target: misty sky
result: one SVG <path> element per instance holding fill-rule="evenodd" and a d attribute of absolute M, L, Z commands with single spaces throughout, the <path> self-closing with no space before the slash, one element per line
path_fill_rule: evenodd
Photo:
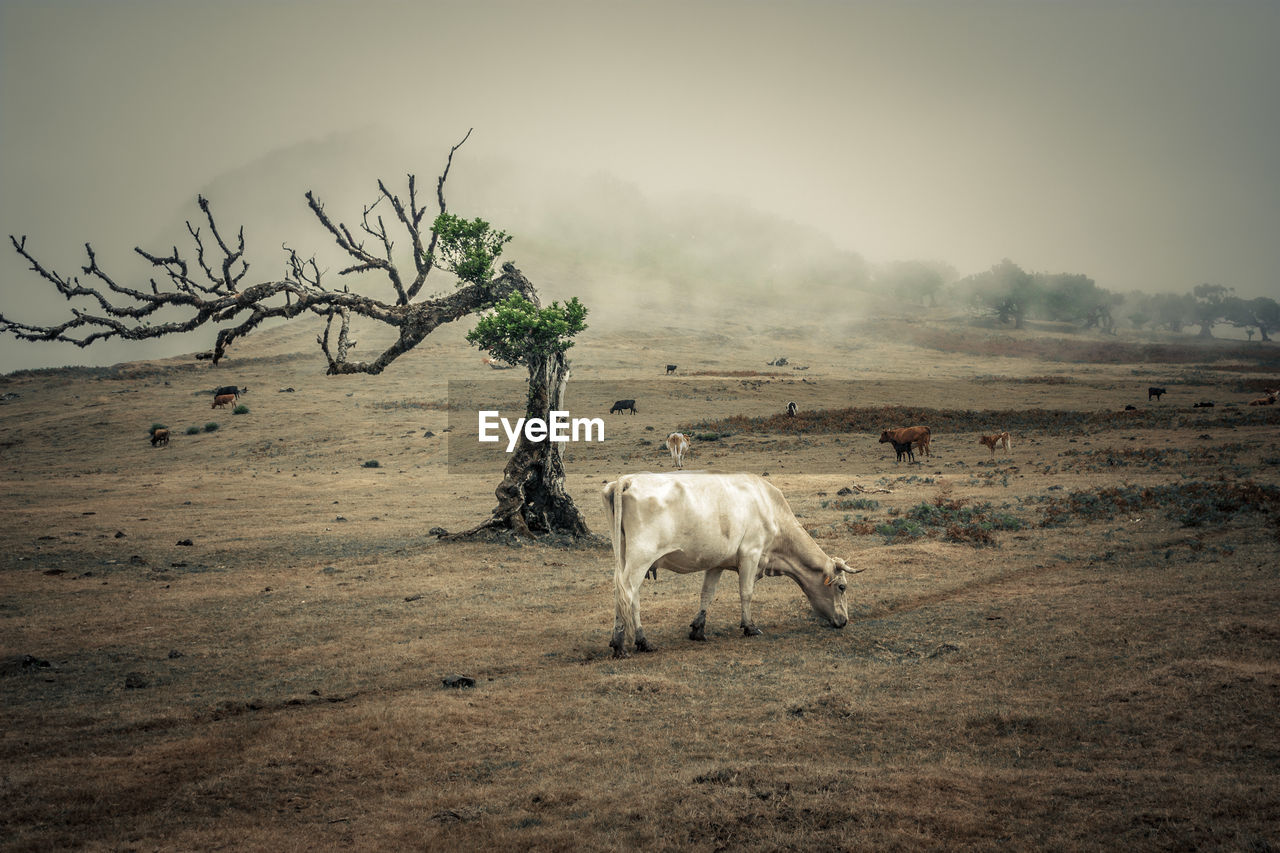
<path fill-rule="evenodd" d="M 467 152 L 587 173 L 606 171 L 647 191 L 706 190 L 820 228 L 873 263 L 912 258 L 945 260 L 967 275 L 1009 257 L 1028 270 L 1086 273 L 1105 288 L 1185 291 L 1204 280 L 1233 287 L 1242 295 L 1280 295 L 1280 2 L 975 2 L 947 0 L 904 2 L 375 2 L 0 1 L 0 227 L 58 258 L 72 257 L 84 241 L 132 247 L 176 215 L 191 215 L 194 194 L 220 175 L 299 142 L 369 128 L 422 147 L 421 175 L 434 175 L 449 145 L 475 126 Z M 0 311 L 13 314 L 38 284 L 11 252 L 0 260 Z"/>

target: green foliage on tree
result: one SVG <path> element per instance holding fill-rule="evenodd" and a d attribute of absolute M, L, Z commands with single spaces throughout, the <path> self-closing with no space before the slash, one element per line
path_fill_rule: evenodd
<path fill-rule="evenodd" d="M 896 261 L 877 271 L 876 284 L 896 294 L 901 294 L 925 304 L 936 305 L 938 293 L 947 282 L 955 279 L 955 270 L 944 264 L 919 261 Z"/>
<path fill-rule="evenodd" d="M 1152 319 L 1150 315 L 1141 310 L 1137 310 L 1127 315 L 1127 318 L 1135 329 L 1140 329 Z"/>
<path fill-rule="evenodd" d="M 967 293 L 972 304 L 989 312 L 1003 323 L 1011 323 L 1017 328 L 1021 328 L 1025 319 L 1032 317 L 1052 321 L 1082 323 L 1085 328 L 1097 327 L 1110 332 L 1113 328 L 1112 309 L 1123 301 L 1120 297 L 1100 287 L 1087 275 L 1064 273 L 1028 273 L 1011 260 L 1005 259 L 990 270 L 964 279 L 956 287 Z"/>
<path fill-rule="evenodd" d="M 1205 283 L 1193 287 L 1192 294 L 1194 302 L 1193 312 L 1195 322 L 1200 325 L 1199 336 L 1211 338 L 1213 325 L 1226 319 L 1228 300 L 1232 298 L 1233 288 Z"/>
<path fill-rule="evenodd" d="M 502 231 L 493 229 L 489 222 L 479 218 L 468 220 L 449 213 L 442 213 L 435 219 L 432 227 L 437 239 L 432 259 L 434 263 L 454 274 L 463 282 L 474 284 L 484 284 L 494 276 L 495 266 L 506 244 L 513 238 Z"/>
<path fill-rule="evenodd" d="M 1189 294 L 1174 294 L 1164 293 L 1151 296 L 1148 305 L 1148 311 L 1152 315 L 1157 326 L 1176 333 L 1181 332 L 1184 327 L 1194 321 L 1194 298 Z"/>
<path fill-rule="evenodd" d="M 1256 327 L 1263 342 L 1270 342 L 1272 333 L 1280 329 L 1280 303 L 1269 297 L 1259 297 L 1251 299 L 1242 299 L 1230 296 L 1225 302 L 1223 311 L 1225 320 L 1238 328 L 1245 328 L 1251 334 Z"/>
<path fill-rule="evenodd" d="M 539 308 L 517 293 L 513 293 L 498 304 L 493 311 L 482 318 L 467 336 L 469 342 L 507 363 L 529 366 L 533 361 L 563 353 L 573 346 L 572 337 L 587 328 L 585 321 L 588 311 L 575 296 L 562 306 L 557 301 L 545 308 Z"/>

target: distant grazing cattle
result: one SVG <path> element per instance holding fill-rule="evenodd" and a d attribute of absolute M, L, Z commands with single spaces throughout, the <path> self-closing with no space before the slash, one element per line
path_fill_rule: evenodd
<path fill-rule="evenodd" d="M 636 414 L 635 399 L 617 400 L 610 409 L 610 413 L 620 413 L 629 409 L 632 415 Z"/>
<path fill-rule="evenodd" d="M 759 476 L 745 473 L 680 472 L 625 474 L 601 490 L 615 557 L 615 626 L 610 643 L 614 657 L 625 657 L 629 641 L 639 653 L 655 650 L 644 634 L 639 615 L 638 590 L 649 567 L 659 567 L 681 573 L 705 572 L 700 611 L 690 627 L 689 639 L 705 641 L 706 616 L 722 571 L 727 569 L 739 573 L 742 634 L 752 637 L 761 633 L 753 622 L 750 609 L 755 583 L 762 576 L 788 575 L 800 586 L 815 612 L 839 629 L 849 621 L 846 601 L 847 575 L 854 572 L 843 559 L 829 557 L 799 524 L 781 491 Z"/>
<path fill-rule="evenodd" d="M 232 394 L 221 394 L 216 396 L 215 397 L 211 408 L 221 408 L 226 406 L 231 403 L 235 402 L 236 396 Z"/>
<path fill-rule="evenodd" d="M 1194 404 L 1192 408 L 1213 408 L 1215 404 L 1211 401 L 1202 401 Z"/>
<path fill-rule="evenodd" d="M 689 453 L 690 443 L 687 437 L 681 433 L 677 432 L 673 432 L 666 438 L 666 445 L 677 468 L 683 468 L 685 454 Z"/>
<path fill-rule="evenodd" d="M 931 433 L 928 426 L 915 426 L 883 431 L 879 443 L 899 443 L 908 442 L 914 445 L 916 449 L 921 450 L 925 456 L 931 456 L 930 444 L 931 440 Z"/>
<path fill-rule="evenodd" d="M 247 388 L 242 389 L 234 385 L 229 386 L 222 386 L 214 390 L 213 393 L 215 397 L 228 394 L 233 395 L 237 400 L 242 393 L 247 393 Z"/>
<path fill-rule="evenodd" d="M 677 369 L 678 365 L 674 364 L 666 364 L 666 374 L 670 375 L 674 373 Z"/>
<path fill-rule="evenodd" d="M 988 447 L 991 452 L 991 456 L 994 457 L 996 448 L 1001 445 L 1005 451 L 1011 450 L 1011 439 L 1008 432 L 1001 432 L 996 434 L 980 436 L 978 443 Z"/>
<path fill-rule="evenodd" d="M 1137 407 L 1131 404 L 1127 404 L 1125 407 L 1125 411 L 1136 411 Z"/>
<path fill-rule="evenodd" d="M 788 417 L 795 417 L 797 410 L 797 405 L 793 400 L 787 403 L 786 409 Z"/>
<path fill-rule="evenodd" d="M 1148 394 L 1149 402 L 1153 397 L 1158 401 L 1160 400 L 1161 396 L 1167 393 L 1165 388 L 1157 387 L 1148 387 Z"/>
<path fill-rule="evenodd" d="M 1277 401 L 1277 393 L 1273 391 L 1271 392 L 1266 392 L 1268 396 L 1253 400 L 1247 405 L 1254 406 L 1274 405 Z"/>
<path fill-rule="evenodd" d="M 160 428 L 153 431 L 150 439 L 152 446 L 167 445 L 170 439 L 170 430 L 166 428 Z"/>

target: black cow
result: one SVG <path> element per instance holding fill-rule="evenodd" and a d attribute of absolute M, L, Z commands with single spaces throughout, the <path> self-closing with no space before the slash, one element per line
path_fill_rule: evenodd
<path fill-rule="evenodd" d="M 620 413 L 626 410 L 630 410 L 631 414 L 636 415 L 636 408 L 634 399 L 617 400 L 610 409 L 610 413 Z"/>
<path fill-rule="evenodd" d="M 1192 408 L 1213 408 L 1215 404 L 1211 401 L 1202 401 L 1194 404 Z"/>
<path fill-rule="evenodd" d="M 1166 388 L 1154 387 L 1148 387 L 1148 396 L 1149 402 L 1153 397 L 1159 402 L 1161 395 L 1166 393 Z"/>
<path fill-rule="evenodd" d="M 797 409 L 797 404 L 792 401 L 787 403 L 787 407 L 786 409 L 788 417 L 795 417 Z"/>
<path fill-rule="evenodd" d="M 247 393 L 247 387 L 242 389 L 240 387 L 232 385 L 233 386 L 221 386 L 213 391 L 213 396 L 217 397 L 221 395 L 230 394 L 235 396 L 237 400 L 242 393 Z"/>
<path fill-rule="evenodd" d="M 912 441 L 900 443 L 890 438 L 888 441 L 893 447 L 897 455 L 896 461 L 900 463 L 904 455 L 907 457 L 909 462 L 914 462 L 915 460 L 912 448 Z"/>
<path fill-rule="evenodd" d="M 666 374 L 670 375 L 674 373 L 679 365 L 673 364 L 666 364 Z"/>

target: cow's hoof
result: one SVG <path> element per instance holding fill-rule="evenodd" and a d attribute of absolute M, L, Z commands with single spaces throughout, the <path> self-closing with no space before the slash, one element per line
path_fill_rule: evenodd
<path fill-rule="evenodd" d="M 615 659 L 623 659 L 631 656 L 624 648 L 613 647 L 612 656 Z"/>
<path fill-rule="evenodd" d="M 635 648 L 637 652 L 646 653 L 656 651 L 656 647 L 644 638 L 641 638 L 636 641 Z"/>
<path fill-rule="evenodd" d="M 743 626 L 743 634 L 745 637 L 758 636 L 762 634 L 762 631 L 754 625 Z"/>

